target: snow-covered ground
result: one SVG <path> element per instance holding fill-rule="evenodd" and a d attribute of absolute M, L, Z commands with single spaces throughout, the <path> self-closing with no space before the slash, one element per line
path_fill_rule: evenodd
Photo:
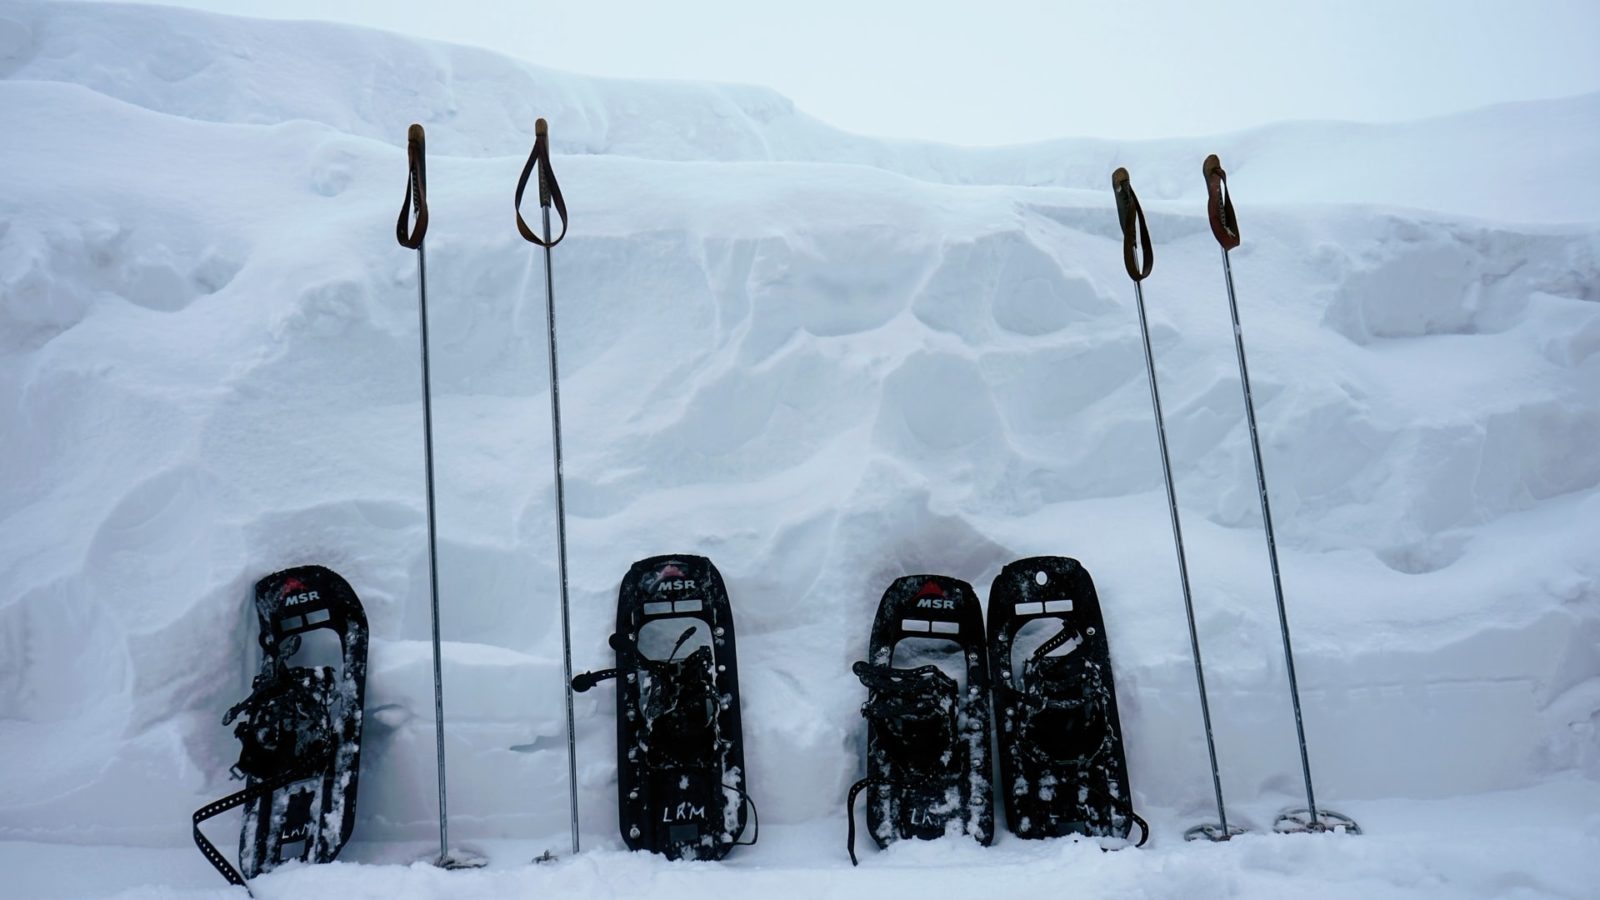
<path fill-rule="evenodd" d="M 832 130 L 763 88 L 579 78 L 474 50 L 332 25 L 233 19 L 153 7 L 0 2 L 0 449 L 0 866 L 24 896 L 220 896 L 222 883 L 189 843 L 189 813 L 226 792 L 237 745 L 220 715 L 247 692 L 256 654 L 249 586 L 274 569 L 318 561 L 350 579 L 374 628 L 359 817 L 346 865 L 286 869 L 258 880 L 262 897 L 883 894 L 961 886 L 1021 894 L 1058 884 L 1101 896 L 1593 897 L 1600 870 L 1600 94 L 1397 125 L 1295 123 L 1217 137 L 1126 143 L 1081 139 L 985 150 L 866 139 Z M 900 846 L 850 871 L 843 849 L 845 787 L 861 773 L 860 659 L 877 596 L 899 574 L 935 571 L 987 586 L 1006 561 L 1036 554 L 1074 555 L 1095 575 L 1111 639 L 1135 796 L 1156 828 L 1150 848 L 1111 855 L 1068 843 Z M 705 553 L 723 570 L 739 621 L 749 782 L 768 833 L 723 864 L 675 865 L 617 852 L 610 688 L 578 697 L 583 856 L 532 869 L 528 857 L 565 844 L 567 816 L 541 259 L 514 231 L 510 198 L 538 116 L 549 118 L 573 232 L 556 251 L 576 666 L 606 666 L 617 581 L 634 559 L 665 552 Z M 1228 165 L 1245 239 L 1234 260 L 1320 800 L 1361 820 L 1365 838 L 1257 836 L 1221 846 L 1184 845 L 1181 830 L 1206 816 L 1212 798 L 1130 286 L 1122 267 L 1108 173 L 1127 165 L 1149 214 L 1158 259 L 1146 285 L 1230 814 L 1259 828 L 1299 793 L 1299 769 L 1216 244 L 1205 222 L 1199 161 L 1213 151 Z M 399 867 L 437 841 L 413 254 L 393 243 L 409 122 L 428 127 L 432 227 L 428 239 L 452 836 L 493 856 L 484 873 Z"/>

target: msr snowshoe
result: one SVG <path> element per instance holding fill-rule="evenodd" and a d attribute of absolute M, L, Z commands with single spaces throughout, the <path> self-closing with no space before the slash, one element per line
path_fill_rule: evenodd
<path fill-rule="evenodd" d="M 246 788 L 195 812 L 192 835 L 201 852 L 231 884 L 239 884 L 286 861 L 327 862 L 337 857 L 354 827 L 368 633 L 365 615 L 353 590 L 343 578 L 322 566 L 304 566 L 278 572 L 257 582 L 255 596 L 263 655 L 251 695 L 228 711 L 222 724 L 233 724 L 243 749 L 232 774 L 246 780 Z M 222 812 L 244 806 L 238 870 L 202 835 L 200 824 Z M 294 666 L 289 663 L 302 646 L 302 634 L 325 629 L 338 636 L 339 666 Z"/>
<path fill-rule="evenodd" d="M 944 576 L 918 575 L 898 578 L 883 595 L 872 629 L 867 661 L 855 663 L 853 670 L 869 691 L 861 713 L 867 720 L 867 777 L 852 786 L 847 797 L 848 847 L 852 863 L 856 863 L 854 805 L 859 792 L 869 788 L 867 808 L 868 832 L 881 849 L 899 838 L 933 839 L 954 834 L 968 834 L 986 846 L 994 836 L 991 785 L 989 670 L 981 609 L 971 586 Z"/>
<path fill-rule="evenodd" d="M 1005 567 L 993 582 L 987 612 L 999 737 L 1002 789 L 1011 832 L 1026 839 L 1076 834 L 1127 838 L 1134 823 L 1141 827 L 1140 846 L 1148 836 L 1148 827 L 1133 811 L 1105 627 L 1092 579 L 1077 561 L 1057 556 L 1019 560 Z"/>
<path fill-rule="evenodd" d="M 753 813 L 743 755 L 734 625 L 727 591 L 716 568 L 704 556 L 658 556 L 634 563 L 620 585 L 616 633 L 609 638 L 617 660 L 616 668 L 581 674 L 572 679 L 573 690 L 583 693 L 603 679 L 617 678 L 619 828 L 628 848 L 659 853 L 673 859 L 722 859 L 739 842 L 747 823 L 746 806 Z"/>

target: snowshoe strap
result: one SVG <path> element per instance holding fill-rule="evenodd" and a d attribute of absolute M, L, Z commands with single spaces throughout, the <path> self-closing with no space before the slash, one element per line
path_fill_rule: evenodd
<path fill-rule="evenodd" d="M 847 818 L 848 822 L 847 849 L 853 866 L 860 865 L 854 848 L 856 837 L 856 822 L 854 812 L 856 798 L 863 789 L 874 785 L 886 787 L 895 787 L 896 783 L 890 780 L 868 776 L 853 784 L 849 790 L 847 798 Z"/>
<path fill-rule="evenodd" d="M 926 685 L 955 689 L 955 681 L 934 665 L 927 665 L 912 669 L 904 669 L 858 661 L 851 669 L 868 689 L 873 692 L 885 691 L 903 694 L 923 693 Z"/>
<path fill-rule="evenodd" d="M 616 667 L 581 673 L 573 678 L 571 684 L 574 691 L 580 693 L 586 692 L 600 682 L 618 677 L 619 671 Z"/>
<path fill-rule="evenodd" d="M 1092 785 L 1086 784 L 1079 784 L 1068 787 L 1068 789 L 1081 788 L 1103 803 L 1116 814 L 1117 801 L 1104 791 Z M 1140 829 L 1140 837 L 1137 842 L 1131 845 L 1135 848 L 1143 847 L 1149 838 L 1150 830 L 1147 822 L 1140 816 L 1132 810 L 1131 805 L 1126 814 L 1127 818 Z"/>
<path fill-rule="evenodd" d="M 1063 622 L 1063 626 L 1059 632 L 1037 648 L 1031 656 L 1031 661 L 1037 663 L 1065 644 L 1079 633 L 1069 625 Z"/>
<path fill-rule="evenodd" d="M 218 872 L 232 885 L 244 886 L 250 895 L 254 896 L 245 880 L 236 868 L 224 857 L 202 832 L 201 823 L 232 809 L 256 802 L 295 782 L 314 774 L 310 766 L 300 770 L 288 772 L 275 779 L 262 781 L 203 807 L 193 814 L 193 838 L 197 847 Z"/>
<path fill-rule="evenodd" d="M 517 184 L 514 201 L 517 227 L 521 235 L 528 241 L 545 248 L 552 248 L 564 238 L 568 224 L 567 208 L 552 170 L 549 156 L 548 125 L 542 117 L 535 122 L 536 140 Z M 537 166 L 538 173 L 538 185 L 541 207 L 548 208 L 553 204 L 561 222 L 561 231 L 554 238 L 547 241 L 535 233 L 526 223 L 521 214 L 521 204 L 528 181 Z"/>
<path fill-rule="evenodd" d="M 1138 825 L 1141 831 L 1141 837 L 1134 845 L 1135 848 L 1143 847 L 1147 841 L 1149 836 L 1149 828 L 1148 823 L 1137 814 L 1130 809 L 1129 816 L 1134 823 Z"/>
<path fill-rule="evenodd" d="M 1211 154 L 1203 162 L 1203 171 L 1208 191 L 1208 214 L 1212 231 L 1225 252 L 1239 246 L 1241 239 L 1231 197 L 1227 187 L 1226 174 L 1216 154 Z"/>
<path fill-rule="evenodd" d="M 869 698 L 862 708 L 862 715 L 876 723 L 879 740 L 885 742 L 886 751 L 897 760 L 901 775 L 913 774 L 929 778 L 940 766 L 939 760 L 956 741 L 956 720 L 959 690 L 956 681 L 931 664 L 910 670 L 859 662 L 852 669 L 869 689 Z"/>
<path fill-rule="evenodd" d="M 1093 753 L 1092 748 L 1082 746 L 1073 735 L 1106 732 L 1110 727 L 1103 701 L 1103 690 L 1097 666 L 1083 663 L 1077 655 L 1049 656 L 1050 652 L 1078 636 L 1076 629 L 1065 628 L 1039 647 L 1024 663 L 1020 693 L 1018 729 L 1029 737 L 1021 743 L 1025 753 L 1041 764 L 1071 763 L 1085 752 Z"/>
<path fill-rule="evenodd" d="M 683 645 L 695 631 L 697 626 L 691 626 L 681 634 L 666 662 L 651 660 L 638 655 L 637 646 L 621 635 L 613 634 L 609 639 L 609 643 L 620 656 L 631 655 L 647 668 L 658 673 L 666 671 L 665 666 L 671 663 Z M 620 668 L 608 668 L 579 674 L 571 682 L 573 690 L 580 693 L 585 692 L 594 687 L 598 682 L 618 677 L 620 673 Z"/>
<path fill-rule="evenodd" d="M 645 750 L 657 763 L 692 768 L 707 765 L 707 753 L 717 749 L 716 718 L 720 706 L 711 669 L 712 657 L 710 646 L 702 646 L 680 661 L 639 660 L 652 675 L 652 688 L 641 695 L 641 712 L 645 720 L 643 733 Z"/>
<path fill-rule="evenodd" d="M 1139 840 L 1132 846 L 1136 848 L 1143 847 L 1147 841 L 1150 833 L 1148 823 L 1130 808 L 1127 814 L 1133 823 L 1139 826 L 1141 833 Z M 1082 786 L 1091 794 L 1096 796 L 1109 807 L 1115 808 L 1116 802 L 1109 794 L 1091 785 Z"/>
<path fill-rule="evenodd" d="M 1119 221 L 1123 234 L 1124 259 L 1126 271 L 1134 282 L 1140 282 L 1149 275 L 1153 267 L 1153 252 L 1145 217 L 1136 195 L 1131 187 L 1129 174 L 1126 168 L 1119 167 L 1112 175 L 1112 180 Z M 1137 247 L 1142 251 L 1142 258 L 1136 261 L 1135 246 L 1137 236 Z"/>
<path fill-rule="evenodd" d="M 327 670 L 318 668 L 288 667 L 277 665 L 269 673 L 256 676 L 251 696 L 228 710 L 221 723 L 228 726 L 243 713 L 244 719 L 235 727 L 235 735 L 242 743 L 240 759 L 234 767 L 235 776 L 269 780 L 284 772 L 320 767 L 333 752 L 336 741 L 329 720 L 330 705 L 333 700 Z"/>
<path fill-rule="evenodd" d="M 746 842 L 736 840 L 728 846 L 730 850 L 732 846 L 754 846 L 759 840 L 759 814 L 751 796 L 743 789 L 734 785 L 723 783 L 724 788 L 735 791 L 740 795 L 742 804 L 749 808 L 751 814 L 750 818 L 754 829 L 751 840 Z"/>
<path fill-rule="evenodd" d="M 572 678 L 571 684 L 574 691 L 580 693 L 588 691 L 601 681 L 617 678 L 620 674 L 620 668 L 613 667 L 582 673 Z M 620 658 L 626 658 L 625 654 L 632 652 L 635 648 L 623 635 L 613 633 L 607 641 Z"/>
<path fill-rule="evenodd" d="M 426 184 L 423 127 L 419 124 L 412 124 L 408 132 L 408 187 L 396 227 L 397 240 L 406 249 L 420 249 L 427 230 L 429 219 L 426 195 Z M 411 225 L 411 213 L 413 201 L 415 203 L 416 217 L 415 226 Z"/>
<path fill-rule="evenodd" d="M 697 626 L 692 625 L 680 635 L 666 661 L 669 663 L 675 659 L 679 651 L 691 636 L 695 633 Z"/>

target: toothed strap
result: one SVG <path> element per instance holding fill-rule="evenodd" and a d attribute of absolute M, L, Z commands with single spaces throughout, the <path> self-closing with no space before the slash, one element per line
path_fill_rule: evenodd
<path fill-rule="evenodd" d="M 860 865 L 855 851 L 856 825 L 854 808 L 856 799 L 860 792 L 868 786 L 876 785 L 886 787 L 894 787 L 896 783 L 890 780 L 869 776 L 853 784 L 849 790 L 847 798 L 847 814 L 848 824 L 847 849 L 853 866 Z"/>
<path fill-rule="evenodd" d="M 1037 662 L 1062 646 L 1079 633 L 1069 625 L 1063 623 L 1061 630 L 1055 635 L 1037 648 L 1032 655 L 1032 661 Z"/>
<path fill-rule="evenodd" d="M 573 678 L 571 683 L 574 691 L 580 693 L 585 692 L 595 686 L 598 682 L 616 678 L 619 674 L 619 670 L 614 667 L 590 672 L 581 673 Z"/>
<path fill-rule="evenodd" d="M 217 849 L 200 830 L 201 823 L 232 809 L 255 802 L 274 793 L 278 790 L 311 775 L 312 771 L 308 768 L 289 772 L 275 779 L 260 782 L 203 807 L 193 814 L 193 838 L 197 847 L 218 872 L 232 885 L 244 886 L 250 895 L 254 896 L 242 875 Z"/>

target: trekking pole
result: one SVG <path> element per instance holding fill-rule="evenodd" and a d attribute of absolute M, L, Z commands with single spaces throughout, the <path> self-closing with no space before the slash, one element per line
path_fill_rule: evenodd
<path fill-rule="evenodd" d="M 563 658 L 572 852 L 579 853 L 579 830 L 575 754 L 575 731 L 567 561 L 556 325 L 551 249 L 565 237 L 568 221 L 567 208 L 550 165 L 547 122 L 540 117 L 535 124 L 535 143 L 517 184 L 514 202 L 517 226 L 522 237 L 544 249 L 546 281 L 546 302 L 552 438 L 557 516 L 557 540 Z M 531 230 L 521 216 L 521 204 L 528 180 L 536 167 L 542 218 L 542 237 Z M 551 239 L 551 203 L 561 219 L 561 233 Z"/>
<path fill-rule="evenodd" d="M 1251 391 L 1242 334 L 1231 269 L 1229 251 L 1240 244 L 1240 236 L 1224 170 L 1213 153 L 1202 162 L 1208 195 L 1208 214 L 1213 233 L 1220 245 L 1235 346 L 1269 561 L 1300 755 L 1307 805 L 1304 809 L 1290 809 L 1281 814 L 1274 824 L 1274 830 L 1282 832 L 1319 832 L 1335 830 L 1359 835 L 1360 827 L 1347 816 L 1328 810 L 1319 810 L 1315 799 L 1283 589 Z"/>
<path fill-rule="evenodd" d="M 1226 816 L 1192 598 L 1173 479 L 1150 337 L 1141 284 L 1153 268 L 1153 252 L 1144 215 L 1125 168 L 1118 168 L 1111 177 L 1123 239 L 1124 261 L 1127 272 L 1134 283 L 1135 295 L 1170 518 L 1189 633 L 1219 822 L 1196 825 L 1185 832 L 1185 840 L 1204 838 L 1214 841 L 1226 841 L 1245 829 L 1229 825 Z"/>
<path fill-rule="evenodd" d="M 446 869 L 481 866 L 487 861 L 457 860 L 449 854 L 448 831 L 439 595 L 437 574 L 436 527 L 427 305 L 424 240 L 429 222 L 426 187 L 424 130 L 420 124 L 412 124 L 408 132 L 408 186 L 396 227 L 396 236 L 401 246 L 418 251 L 419 333 L 424 429 L 426 508 L 435 708 L 437 777 L 439 806 L 440 854 L 435 864 Z M 412 221 L 413 203 L 415 210 L 414 225 Z"/>

